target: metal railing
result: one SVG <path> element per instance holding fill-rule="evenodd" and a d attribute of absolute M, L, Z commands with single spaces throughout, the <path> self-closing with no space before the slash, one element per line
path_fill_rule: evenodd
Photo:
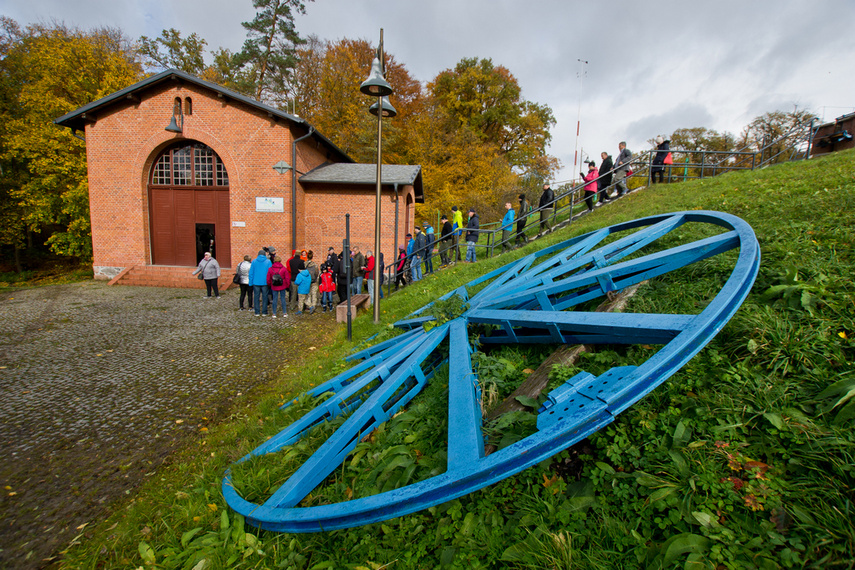
<path fill-rule="evenodd" d="M 671 149 L 673 164 L 664 166 L 665 180 L 672 183 L 693 179 L 702 179 L 716 176 L 729 172 L 762 168 L 771 164 L 808 158 L 816 129 L 813 120 L 795 126 L 777 138 L 755 150 L 746 147 L 733 151 L 695 150 Z M 526 242 L 544 235 L 548 226 L 553 230 L 568 224 L 586 210 L 584 188 L 590 181 L 578 182 L 574 180 L 554 182 L 560 190 L 556 192 L 554 200 L 545 205 L 530 209 L 524 231 Z M 503 240 L 501 222 L 492 222 L 475 231 L 479 238 L 475 245 L 477 257 L 485 255 L 489 258 L 502 252 L 502 246 L 510 243 L 513 249 L 519 235 L 516 218 L 511 226 L 510 236 Z M 628 165 L 632 173 L 623 180 L 628 192 L 650 184 L 657 150 L 651 149 L 635 154 Z M 398 264 L 397 259 L 386 268 L 387 295 L 395 283 Z M 428 245 L 407 255 L 405 259 L 405 271 L 409 271 L 413 258 L 417 255 L 423 264 Z M 458 259 L 464 259 L 466 246 L 465 237 L 467 231 L 465 227 L 460 231 L 458 247 L 461 251 Z M 436 239 L 430 248 L 440 248 L 440 235 L 435 233 Z M 597 177 L 596 182 L 615 173 L 614 169 L 610 173 Z M 616 186 L 612 183 L 604 191 L 609 192 Z M 431 258 L 439 258 L 438 250 Z M 600 190 L 593 198 L 598 200 Z M 457 258 L 456 248 L 452 255 Z M 449 243 L 449 253 L 453 249 Z"/>

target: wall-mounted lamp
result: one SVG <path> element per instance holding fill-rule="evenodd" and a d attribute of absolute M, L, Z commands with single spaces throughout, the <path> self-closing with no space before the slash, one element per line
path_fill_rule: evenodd
<path fill-rule="evenodd" d="M 281 160 L 271 167 L 279 174 L 283 174 L 287 172 L 293 168 L 284 160 Z"/>
<path fill-rule="evenodd" d="M 180 98 L 176 98 L 173 108 L 173 111 L 170 123 L 165 129 L 167 131 L 179 134 L 183 133 L 184 116 Z"/>

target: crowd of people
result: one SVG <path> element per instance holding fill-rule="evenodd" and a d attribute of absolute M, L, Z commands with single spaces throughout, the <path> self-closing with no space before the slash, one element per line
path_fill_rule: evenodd
<path fill-rule="evenodd" d="M 318 265 L 311 250 L 293 250 L 290 258 L 283 262 L 273 247 L 263 247 L 254 259 L 247 255 L 238 267 L 233 281 L 240 286 L 239 310 L 252 309 L 255 315 L 277 317 L 280 306 L 283 315 L 313 313 L 319 308 L 324 312 L 333 310 L 334 305 L 347 298 L 348 267 L 343 252 L 337 254 L 331 246 L 325 260 Z M 453 205 L 450 218 L 442 214 L 438 233 L 427 221 L 406 235 L 406 241 L 399 248 L 394 271 L 394 290 L 420 280 L 434 272 L 433 254 L 438 253 L 441 268 L 457 263 L 476 263 L 477 257 L 476 248 L 481 230 L 478 214 L 472 207 L 467 211 L 465 224 L 462 210 Z M 599 168 L 594 161 L 587 161 L 588 171 L 579 173 L 583 180 L 584 200 L 589 211 L 606 202 L 624 195 L 627 191 L 626 179 L 631 173 L 632 154 L 624 142 L 620 142 L 616 161 L 606 152 L 602 152 Z M 501 222 L 501 252 L 528 244 L 526 228 L 534 214 L 539 211 L 539 236 L 551 232 L 556 196 L 549 183 L 544 185 L 535 212 L 525 194 L 519 194 L 517 209 L 509 201 L 504 204 L 506 212 Z M 361 294 L 365 285 L 372 305 L 374 301 L 374 287 L 378 273 L 383 286 L 385 265 L 382 252 L 377 260 L 371 250 L 362 253 L 355 244 L 348 253 L 352 295 Z M 207 297 L 220 297 L 217 284 L 221 269 L 210 253 L 206 253 L 193 273 L 206 282 Z M 662 182 L 665 166 L 671 164 L 670 141 L 659 135 L 656 139 L 657 146 L 651 169 L 651 180 Z M 465 246 L 465 253 L 461 254 L 461 246 Z"/>
<path fill-rule="evenodd" d="M 331 246 L 324 261 L 318 264 L 312 250 L 293 250 L 291 257 L 284 261 L 277 253 L 275 247 L 263 247 L 253 260 L 248 254 L 237 267 L 234 282 L 240 285 L 239 310 L 253 310 L 255 315 L 277 318 L 281 306 L 281 317 L 287 317 L 290 311 L 293 315 L 314 314 L 318 309 L 322 312 L 333 311 L 334 305 L 347 298 L 347 266 L 344 262 L 344 252 L 337 254 Z M 351 267 L 351 281 L 352 295 L 360 293 L 365 282 L 372 302 L 375 270 L 382 274 L 384 269 L 383 256 L 377 261 L 371 251 L 362 254 L 358 246 L 353 246 L 348 255 Z"/>

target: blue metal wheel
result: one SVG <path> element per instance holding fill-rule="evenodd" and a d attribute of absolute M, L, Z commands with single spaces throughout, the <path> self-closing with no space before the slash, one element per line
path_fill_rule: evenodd
<path fill-rule="evenodd" d="M 644 218 L 598 230 L 537 251 L 446 294 L 442 300 L 457 294 L 469 303 L 461 317 L 425 330 L 427 305 L 396 325 L 407 332 L 347 358 L 360 363 L 306 394 L 321 401 L 311 411 L 238 461 L 276 452 L 291 445 L 320 424 L 344 414 L 346 418 L 328 439 L 261 505 L 245 500 L 233 487 L 230 470 L 224 477 L 222 491 L 229 505 L 252 525 L 275 531 L 310 532 L 345 528 L 381 521 L 425 509 L 490 485 L 549 458 L 612 422 L 616 415 L 628 408 L 677 371 L 720 331 L 746 298 L 758 272 L 761 251 L 750 225 L 730 214 L 706 211 L 688 211 Z M 617 366 L 598 376 L 582 372 L 551 392 L 538 413 L 537 432 L 492 454 L 485 455 L 479 383 L 472 366 L 469 325 L 493 325 L 491 335 L 480 338 L 480 343 L 635 344 L 662 345 L 654 355 L 638 366 Z M 413 399 L 447 360 L 449 369 L 447 470 L 442 474 L 380 494 L 320 506 L 302 507 L 298 504 L 344 462 L 359 441 Z M 584 303 L 732 250 L 737 252 L 729 278 L 700 314 L 599 313 L 576 310 Z M 717 225 L 712 236 L 663 249 L 660 240 L 685 224 Z M 447 347 L 447 351 L 436 349 L 447 340 Z"/>

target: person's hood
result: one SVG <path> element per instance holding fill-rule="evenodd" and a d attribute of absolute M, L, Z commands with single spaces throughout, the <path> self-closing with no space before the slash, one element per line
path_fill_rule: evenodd
<path fill-rule="evenodd" d="M 280 262 L 275 262 L 272 264 L 272 268 L 276 269 L 280 269 L 284 268 L 284 265 Z"/>
<path fill-rule="evenodd" d="M 306 270 L 308 269 L 301 269 L 299 272 L 299 274 L 307 274 L 308 276 L 309 272 Z"/>
<path fill-rule="evenodd" d="M 266 255 L 262 254 L 259 254 L 256 259 L 266 260 L 267 259 Z"/>

